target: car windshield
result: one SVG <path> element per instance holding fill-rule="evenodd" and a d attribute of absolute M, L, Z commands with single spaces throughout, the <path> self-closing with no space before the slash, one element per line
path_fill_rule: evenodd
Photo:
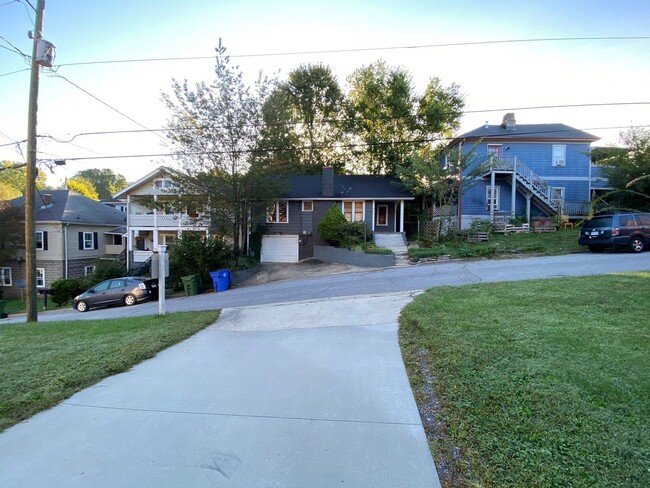
<path fill-rule="evenodd" d="M 585 228 L 595 228 L 612 227 L 612 216 L 608 217 L 596 217 L 592 219 L 587 221 L 584 225 Z"/>

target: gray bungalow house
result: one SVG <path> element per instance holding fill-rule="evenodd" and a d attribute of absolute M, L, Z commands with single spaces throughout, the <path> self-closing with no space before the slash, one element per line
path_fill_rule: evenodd
<path fill-rule="evenodd" d="M 415 200 L 411 194 L 403 190 L 398 180 L 391 178 L 377 176 L 335 175 L 332 167 L 325 167 L 321 175 L 309 176 L 293 176 L 288 178 L 290 190 L 281 198 L 277 200 L 266 216 L 266 231 L 262 239 L 261 262 L 294 262 L 314 256 L 314 246 L 328 245 L 318 235 L 318 224 L 333 205 L 338 205 L 349 222 L 365 222 L 373 233 L 404 234 L 404 214 L 405 202 Z"/>
<path fill-rule="evenodd" d="M 126 217 L 125 213 L 93 200 L 71 190 L 47 190 L 36 195 L 36 246 L 37 288 L 49 288 L 52 283 L 61 278 L 71 278 L 84 276 L 92 272 L 95 260 L 106 255 L 115 258 L 124 250 L 123 235 L 126 231 Z M 9 296 L 17 296 L 24 285 L 25 273 L 24 251 L 20 251 L 10 262 L 0 263 L 0 275 L 5 293 Z M 24 196 L 10 201 L 15 207 L 24 207 Z"/>

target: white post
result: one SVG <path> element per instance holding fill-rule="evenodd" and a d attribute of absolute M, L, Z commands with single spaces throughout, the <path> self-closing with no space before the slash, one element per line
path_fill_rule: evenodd
<path fill-rule="evenodd" d="M 404 231 L 404 200 L 401 200 L 400 203 L 400 233 L 403 233 Z"/>
<path fill-rule="evenodd" d="M 158 315 L 165 315 L 165 294 L 166 256 L 166 245 L 158 245 L 159 257 L 159 265 L 158 288 Z"/>

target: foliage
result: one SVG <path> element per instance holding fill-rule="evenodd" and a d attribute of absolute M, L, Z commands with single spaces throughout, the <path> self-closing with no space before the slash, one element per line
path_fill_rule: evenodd
<path fill-rule="evenodd" d="M 60 279 L 53 282 L 51 286 L 52 292 L 52 299 L 54 303 L 60 306 L 71 300 L 76 296 L 84 292 L 88 288 L 86 280 L 76 279 Z"/>
<path fill-rule="evenodd" d="M 342 228 L 348 223 L 340 208 L 336 205 L 333 205 L 318 225 L 318 233 L 321 238 L 330 244 L 336 246 L 340 245 L 344 237 L 342 234 Z"/>
<path fill-rule="evenodd" d="M 0 431 L 62 401 L 78 391 L 95 384 L 104 378 L 128 370 L 136 364 L 189 337 L 214 322 L 219 314 L 214 311 L 198 312 L 172 313 L 162 316 L 132 317 L 128 319 L 84 320 L 82 327 L 78 321 L 2 325 L 0 329 L 0 356 L 3 362 L 3 373 L 0 377 Z"/>
<path fill-rule="evenodd" d="M 647 327 L 640 326 L 639 318 L 650 314 L 650 302 L 646 299 L 650 273 L 641 273 L 525 281 L 514 287 L 508 282 L 437 288 L 418 297 L 404 309 L 400 318 L 399 339 L 408 374 L 423 422 L 436 464 L 447 468 L 440 472 L 443 486 L 649 486 L 650 480 L 647 454 L 650 450 L 650 433 L 647 419 L 650 415 L 650 356 L 646 355 L 650 345 Z"/>
<path fill-rule="evenodd" d="M 4 263 L 16 256 L 16 252 L 24 247 L 24 209 L 20 207 L 16 207 L 6 201 L 0 201 L 0 221 L 2 224 L 2 230 L 0 233 L 0 263 Z"/>
<path fill-rule="evenodd" d="M 627 150 L 612 150 L 598 156 L 598 164 L 602 166 L 602 170 L 609 183 L 615 190 L 604 197 L 606 201 L 621 209 L 645 210 L 650 208 L 650 130 L 642 128 L 632 128 L 620 134 L 621 141 Z"/>
<path fill-rule="evenodd" d="M 94 270 L 91 276 L 92 283 L 89 285 L 91 286 L 102 281 L 113 278 L 123 277 L 126 271 L 118 262 L 112 259 L 97 259 L 94 264 Z"/>
<path fill-rule="evenodd" d="M 125 177 L 120 174 L 115 174 L 112 170 L 107 168 L 101 169 L 96 169 L 92 168 L 77 172 L 72 179 L 84 178 L 83 179 L 90 182 L 95 189 L 99 199 L 109 199 L 114 194 L 125 188 L 129 185 Z"/>
<path fill-rule="evenodd" d="M 66 180 L 65 185 L 69 190 L 72 190 L 85 196 L 95 201 L 99 200 L 98 194 L 92 182 L 86 178 L 78 176 Z"/>
<path fill-rule="evenodd" d="M 415 93 L 410 73 L 403 68 L 388 66 L 383 60 L 354 71 L 348 79 L 351 88 L 347 100 L 348 129 L 353 139 L 364 143 L 354 151 L 354 161 L 358 162 L 353 169 L 359 172 L 378 175 L 396 175 L 399 167 L 409 167 L 411 158 L 430 147 L 433 140 L 449 136 L 454 129 L 458 128 L 464 102 L 457 86 L 443 87 L 438 78 L 432 78 L 421 96 Z"/>
<path fill-rule="evenodd" d="M 288 156 L 288 160 L 278 160 L 278 152 L 270 153 L 266 162 L 278 167 L 286 174 L 319 174 L 323 166 L 333 166 L 339 170 L 343 169 L 340 155 L 335 152 L 333 145 L 342 139 L 341 125 L 338 120 L 343 100 L 343 94 L 336 78 L 329 67 L 322 64 L 308 64 L 300 66 L 289 73 L 288 80 L 280 83 L 269 97 L 263 107 L 266 125 L 264 134 L 265 138 L 264 144 L 279 150 L 282 155 Z M 267 144 L 272 140 L 274 144 Z"/>
<path fill-rule="evenodd" d="M 392 250 L 388 248 L 384 247 L 378 246 L 372 241 L 368 241 L 359 245 L 360 250 L 367 254 L 386 255 L 390 255 L 394 254 Z"/>
<path fill-rule="evenodd" d="M 229 268 L 232 263 L 232 249 L 221 239 L 210 238 L 206 239 L 197 234 L 185 233 L 169 249 L 170 282 L 175 289 L 182 288 L 182 277 L 197 274 L 201 275 L 203 284 L 211 282 L 209 273 L 221 269 Z"/>
<path fill-rule="evenodd" d="M 252 209 L 257 206 L 266 207 L 286 189 L 281 180 L 271 180 L 254 163 L 260 156 L 259 149 L 262 136 L 261 129 L 263 125 L 262 108 L 275 82 L 260 75 L 252 88 L 244 82 L 243 75 L 238 66 L 232 66 L 220 41 L 217 52 L 214 82 L 208 85 L 202 82 L 191 88 L 186 81 L 181 84 L 174 80 L 172 84 L 172 95 L 165 94 L 163 98 L 172 115 L 168 123 L 170 141 L 181 169 L 173 173 L 179 193 L 183 195 L 208 195 L 209 205 L 201 210 L 211 215 L 212 223 L 219 232 L 231 237 L 234 243 L 233 251 L 237 255 L 247 252 L 247 239 Z"/>
<path fill-rule="evenodd" d="M 0 200 L 7 200 L 19 197 L 23 195 L 25 190 L 26 174 L 27 170 L 25 166 L 18 168 L 13 167 L 21 163 L 6 161 L 2 161 L 0 168 Z M 37 190 L 44 190 L 46 187 L 46 175 L 41 171 L 37 171 L 36 182 L 36 186 Z"/>

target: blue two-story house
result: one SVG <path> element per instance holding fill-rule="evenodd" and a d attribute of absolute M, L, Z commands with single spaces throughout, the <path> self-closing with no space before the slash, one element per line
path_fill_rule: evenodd
<path fill-rule="evenodd" d="M 459 202 L 460 227 L 467 228 L 474 219 L 489 219 L 493 222 L 497 216 L 513 217 L 522 216 L 529 222 L 537 216 L 565 215 L 575 219 L 587 214 L 591 199 L 593 182 L 590 145 L 600 138 L 560 123 L 517 125 L 514 113 L 507 113 L 500 125 L 486 125 L 456 137 L 449 147 L 472 158 L 463 175 L 462 196 Z"/>

